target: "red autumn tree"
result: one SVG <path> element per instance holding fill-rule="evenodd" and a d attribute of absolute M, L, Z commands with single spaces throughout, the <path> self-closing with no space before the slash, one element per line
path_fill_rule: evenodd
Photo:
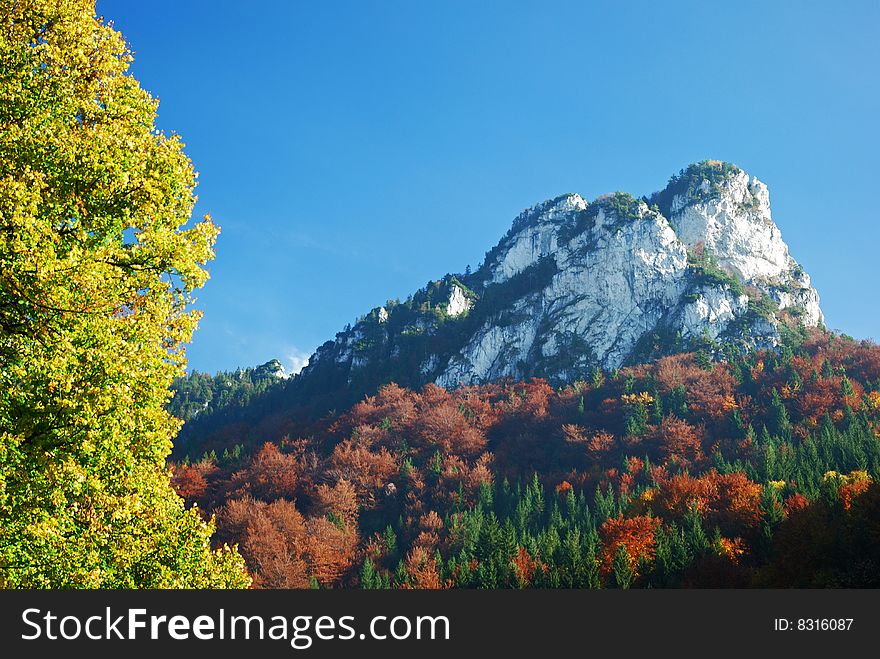
<path fill-rule="evenodd" d="M 677 465 L 685 468 L 689 468 L 702 462 L 705 458 L 702 448 L 701 438 L 696 429 L 687 422 L 672 415 L 664 417 L 656 434 L 656 439 L 660 453 L 665 460 L 674 460 Z"/>
<path fill-rule="evenodd" d="M 749 480 L 744 473 L 719 474 L 715 469 L 698 478 L 685 474 L 678 474 L 662 482 L 658 492 L 651 502 L 652 509 L 664 518 L 680 520 L 690 509 L 696 509 L 710 525 L 718 525 L 727 535 L 736 536 L 758 525 L 761 519 L 760 505 L 762 486 Z"/>
<path fill-rule="evenodd" d="M 218 468 L 212 462 L 204 461 L 191 465 L 181 464 L 172 466 L 172 485 L 180 496 L 184 498 L 188 505 L 202 501 L 205 497 L 209 487 L 207 478 L 217 472 Z"/>
<path fill-rule="evenodd" d="M 291 501 L 278 500 L 270 504 L 249 497 L 228 501 L 217 515 L 218 535 L 221 540 L 237 544 L 253 577 L 253 588 L 304 588 L 309 586 L 308 567 L 303 557 L 305 529 L 303 517 Z"/>
<path fill-rule="evenodd" d="M 598 530 L 602 541 L 602 549 L 600 566 L 603 574 L 608 575 L 612 570 L 613 563 L 620 546 L 625 546 L 631 561 L 631 568 L 636 576 L 639 561 L 643 556 L 652 562 L 655 554 L 655 535 L 660 523 L 658 518 L 643 515 L 629 518 L 620 517 L 607 519 Z"/>
<path fill-rule="evenodd" d="M 343 522 L 347 528 L 355 529 L 357 524 L 359 505 L 356 491 L 353 485 L 345 480 L 341 480 L 332 485 L 322 484 L 317 487 L 314 493 L 315 503 L 313 513 L 320 516 L 331 516 Z"/>
<path fill-rule="evenodd" d="M 358 543 L 358 535 L 354 529 L 343 527 L 323 517 L 315 517 L 307 520 L 304 553 L 311 574 L 321 585 L 331 586 L 337 583 L 342 576 L 352 565 L 356 555 Z"/>
<path fill-rule="evenodd" d="M 281 498 L 292 500 L 296 497 L 300 474 L 300 468 L 296 455 L 282 453 L 277 445 L 267 442 L 260 449 L 245 469 L 234 474 L 232 490 L 239 495 L 248 494 L 266 501 L 271 501 Z"/>
<path fill-rule="evenodd" d="M 535 572 L 540 568 L 539 564 L 529 553 L 524 547 L 518 545 L 517 554 L 511 561 L 518 587 L 524 588 L 530 586 L 533 581 Z"/>
<path fill-rule="evenodd" d="M 437 395 L 438 387 L 427 388 L 427 400 L 420 405 L 419 414 L 413 426 L 414 445 L 429 450 L 439 450 L 444 453 L 472 457 L 482 452 L 486 446 L 486 439 L 480 430 L 470 425 L 456 402 L 446 395 Z"/>
<path fill-rule="evenodd" d="M 384 446 L 373 450 L 361 444 L 361 438 L 359 434 L 356 439 L 343 441 L 334 448 L 329 463 L 328 475 L 338 480 L 344 480 L 352 484 L 361 500 L 371 502 L 377 492 L 385 488 L 397 473 L 399 468 L 393 455 Z"/>
<path fill-rule="evenodd" d="M 419 545 L 414 547 L 409 553 L 405 561 L 405 565 L 410 581 L 405 587 L 420 589 L 435 590 L 450 587 L 442 581 L 436 562 L 427 547 Z"/>

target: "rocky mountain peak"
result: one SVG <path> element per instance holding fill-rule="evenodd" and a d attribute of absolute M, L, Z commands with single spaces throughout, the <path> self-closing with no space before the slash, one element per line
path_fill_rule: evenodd
<path fill-rule="evenodd" d="M 671 201 L 666 212 L 680 239 L 692 249 L 701 244 L 714 255 L 721 267 L 747 281 L 772 281 L 791 269 L 792 259 L 771 214 L 769 192 L 766 185 L 739 169 L 731 171 L 724 179 L 714 183 L 708 178 L 701 178 L 698 185 L 690 184 L 688 190 L 672 190 Z M 678 187 L 676 181 L 671 187 Z"/>
<path fill-rule="evenodd" d="M 402 303 L 395 301 L 373 311 L 319 349 L 297 381 L 330 379 L 338 386 L 367 391 L 389 380 L 414 387 L 432 381 L 445 386 L 538 376 L 561 382 L 587 376 L 596 367 L 609 369 L 679 351 L 702 349 L 714 355 L 727 350 L 778 346 L 785 333 L 823 323 L 818 296 L 808 276 L 792 257 L 771 214 L 768 187 L 729 162 L 705 161 L 682 169 L 661 191 L 639 199 L 623 191 L 603 195 L 590 202 L 576 193 L 561 195 L 524 210 L 474 274 L 449 275 L 426 286 Z"/>
<path fill-rule="evenodd" d="M 715 161 L 706 161 L 691 166 L 672 179 L 664 191 L 653 196 L 655 200 L 668 203 L 663 212 L 668 217 L 680 240 L 692 250 L 705 250 L 713 256 L 720 268 L 744 282 L 765 290 L 782 309 L 789 308 L 803 313 L 807 326 L 821 325 L 824 321 L 817 295 L 807 274 L 792 257 L 779 229 L 772 217 L 768 186 L 732 164 Z"/>

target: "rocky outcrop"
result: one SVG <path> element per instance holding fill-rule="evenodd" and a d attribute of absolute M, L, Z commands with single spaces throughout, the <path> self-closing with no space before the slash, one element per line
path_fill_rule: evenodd
<path fill-rule="evenodd" d="M 781 309 L 799 309 L 804 315 L 804 322 L 812 327 L 824 321 L 816 291 L 812 288 L 809 277 L 790 255 L 779 229 L 772 219 L 768 187 L 756 178 L 751 178 L 742 170 L 735 170 L 713 191 L 708 179 L 702 179 L 696 197 L 680 191 L 674 195 L 669 211 L 669 218 L 680 240 L 692 248 L 702 244 L 715 257 L 721 268 L 747 282 L 757 286 L 769 294 Z"/>
<path fill-rule="evenodd" d="M 778 345 L 786 329 L 823 324 L 819 298 L 806 273 L 791 256 L 771 215 L 768 187 L 731 164 L 709 161 L 691 166 L 674 176 L 664 190 L 639 200 L 626 193 L 607 194 L 589 203 L 578 194 L 566 194 L 533 207 L 517 217 L 507 235 L 488 253 L 479 271 L 434 281 L 407 300 L 379 307 L 318 350 L 297 380 L 333 380 L 337 385 L 368 390 L 390 379 L 413 387 L 431 381 L 447 386 L 540 375 L 558 383 L 585 376 L 597 367 L 608 369 L 678 351 L 771 348 Z"/>
<path fill-rule="evenodd" d="M 456 285 L 452 285 L 451 290 L 446 307 L 446 314 L 450 317 L 457 317 L 467 312 L 471 307 L 471 302 L 466 296 L 463 287 Z"/>
<path fill-rule="evenodd" d="M 271 379 L 275 378 L 280 379 L 286 379 L 288 376 L 281 362 L 275 358 L 269 361 L 252 369 L 252 379 Z"/>

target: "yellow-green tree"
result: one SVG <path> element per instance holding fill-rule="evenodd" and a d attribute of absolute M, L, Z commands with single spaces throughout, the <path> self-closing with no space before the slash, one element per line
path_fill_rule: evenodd
<path fill-rule="evenodd" d="M 169 383 L 185 367 L 184 347 L 198 322 L 198 314 L 191 310 L 192 291 L 204 284 L 218 231 L 209 219 L 190 225 L 196 175 L 177 138 L 155 130 L 156 102 L 127 71 L 132 57 L 122 36 L 96 16 L 92 0 L 0 0 L 0 587 L 241 587 L 250 583 L 239 554 L 228 548 L 211 550 L 211 528 L 171 490 L 165 461 L 180 423 L 165 411 Z"/>

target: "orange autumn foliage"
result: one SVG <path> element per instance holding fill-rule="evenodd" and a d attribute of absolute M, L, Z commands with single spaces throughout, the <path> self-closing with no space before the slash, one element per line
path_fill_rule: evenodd
<path fill-rule="evenodd" d="M 761 519 L 760 506 L 762 486 L 749 480 L 743 472 L 720 474 L 713 469 L 703 476 L 696 478 L 686 474 L 679 474 L 664 481 L 651 502 L 652 509 L 658 514 L 671 519 L 681 519 L 692 507 L 704 516 L 710 525 L 719 525 L 723 531 L 741 532 L 745 529 L 757 526 Z"/>
<path fill-rule="evenodd" d="M 325 484 L 318 485 L 314 494 L 315 501 L 314 512 L 318 515 L 326 517 L 332 515 L 337 519 L 342 520 L 348 528 L 356 528 L 359 508 L 356 490 L 352 484 L 345 480 L 339 480 L 332 486 Z"/>
<path fill-rule="evenodd" d="M 529 553 L 524 547 L 518 546 L 516 556 L 511 560 L 517 582 L 522 587 L 527 587 L 533 582 L 534 574 L 539 568 L 539 564 Z"/>
<path fill-rule="evenodd" d="M 239 495 L 248 494 L 254 497 L 270 501 L 281 498 L 292 499 L 296 497 L 300 474 L 300 468 L 296 455 L 282 453 L 277 445 L 266 442 L 255 455 L 247 467 L 233 475 L 233 485 Z"/>
<path fill-rule="evenodd" d="M 668 460 L 674 460 L 677 465 L 688 468 L 702 462 L 705 458 L 702 447 L 702 441 L 697 429 L 687 422 L 672 415 L 665 416 L 654 436 L 654 440 L 659 447 L 661 455 Z"/>
<path fill-rule="evenodd" d="M 205 476 L 209 477 L 218 469 L 210 462 L 204 461 L 191 465 L 183 464 L 174 466 L 172 472 L 172 485 L 179 495 L 190 505 L 204 498 L 208 490 L 208 481 Z"/>
<path fill-rule="evenodd" d="M 253 588 L 306 588 L 309 584 L 309 569 L 305 557 L 305 520 L 293 503 L 282 499 L 269 504 L 249 498 L 229 501 L 218 514 L 218 527 L 222 534 L 239 543 L 239 548 L 254 578 Z"/>
<path fill-rule="evenodd" d="M 655 517 L 642 515 L 628 518 L 619 517 L 606 520 L 598 530 L 602 541 L 602 549 L 600 561 L 600 568 L 605 576 L 611 572 L 614 559 L 620 546 L 625 546 L 630 558 L 632 571 L 636 574 L 640 558 L 644 557 L 652 562 L 655 551 L 655 535 L 661 520 Z"/>
<path fill-rule="evenodd" d="M 405 565 L 411 584 L 406 584 L 407 588 L 434 590 L 448 588 L 450 584 L 443 582 L 434 558 L 429 554 L 429 549 L 424 546 L 416 546 L 408 554 L 405 561 Z"/>

